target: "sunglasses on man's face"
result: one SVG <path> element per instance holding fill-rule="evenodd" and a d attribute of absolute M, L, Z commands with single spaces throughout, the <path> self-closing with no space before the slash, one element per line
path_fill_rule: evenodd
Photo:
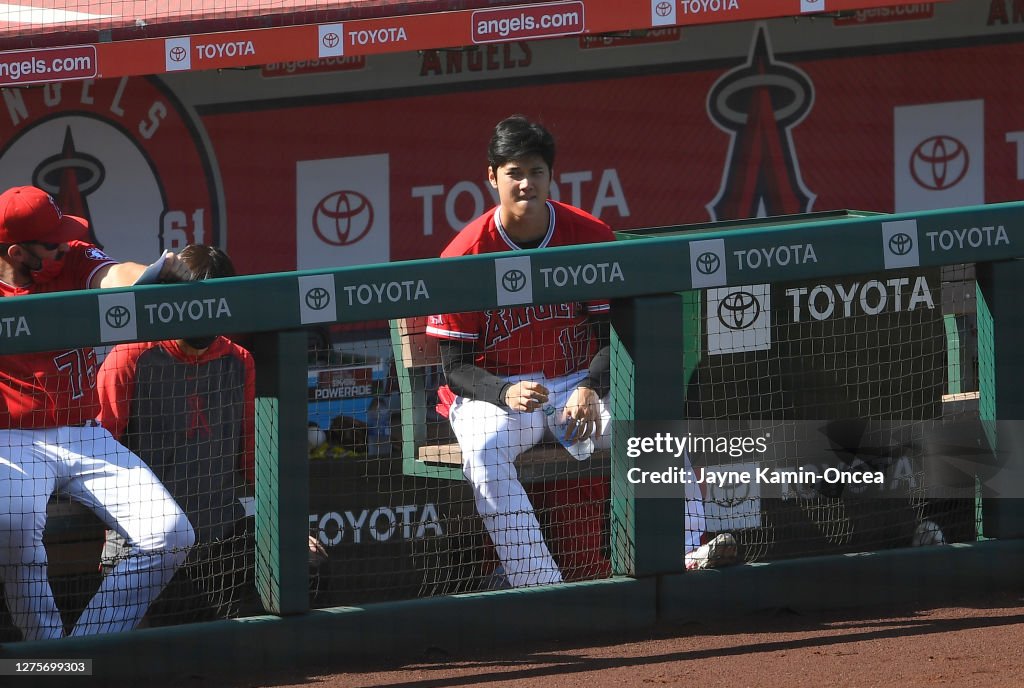
<path fill-rule="evenodd" d="M 59 249 L 63 245 L 59 243 L 55 243 L 36 241 L 31 241 L 29 242 L 23 242 L 29 244 L 38 245 L 49 251 L 54 251 Z"/>

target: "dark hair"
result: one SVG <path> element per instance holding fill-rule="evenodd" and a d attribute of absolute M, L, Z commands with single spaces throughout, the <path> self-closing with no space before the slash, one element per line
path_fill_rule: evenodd
<path fill-rule="evenodd" d="M 218 247 L 200 244 L 187 246 L 179 252 L 178 256 L 193 273 L 195 280 L 203 280 L 209 278 L 232 277 L 236 275 L 234 266 L 229 256 Z"/>
<path fill-rule="evenodd" d="M 519 160 L 531 154 L 539 155 L 552 170 L 555 157 L 555 143 L 552 134 L 540 124 L 532 122 L 522 115 L 513 115 L 499 122 L 496 126 L 488 148 L 488 165 L 495 170 L 510 161 Z"/>

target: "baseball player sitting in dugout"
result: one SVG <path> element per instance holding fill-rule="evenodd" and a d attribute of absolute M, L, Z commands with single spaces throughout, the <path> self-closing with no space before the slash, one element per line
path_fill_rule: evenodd
<path fill-rule="evenodd" d="M 573 444 L 583 443 L 600 449 L 609 447 L 610 329 L 608 300 L 583 303 L 508 307 L 487 311 L 430 316 L 426 333 L 440 339 L 439 348 L 447 384 L 439 389 L 439 412 L 447 417 L 461 448 L 464 474 L 473 488 L 476 506 L 493 543 L 508 585 L 512 587 L 558 583 L 564 578 L 546 544 L 532 504 L 517 475 L 514 459 L 546 438 L 563 439 L 578 460 L 588 459 L 589 450 L 574 450 Z M 442 258 L 516 250 L 614 241 L 609 225 L 578 208 L 549 199 L 556 145 L 551 134 L 542 126 L 516 114 L 497 123 L 488 148 L 488 182 L 498 193 L 499 205 L 469 223 L 441 253 Z M 720 561 L 714 547 L 700 546 L 704 528 L 703 502 L 696 486 L 685 486 L 687 568 L 714 566 Z M 589 577 L 610 574 L 610 566 L 592 567 Z"/>
<path fill-rule="evenodd" d="M 517 306 L 488 311 L 430 316 L 426 333 L 441 339 L 439 350 L 448 384 L 439 390 L 439 411 L 448 418 L 462 450 L 464 474 L 472 487 L 478 512 L 491 538 L 509 584 L 513 587 L 558 583 L 563 578 L 545 542 L 534 510 L 512 462 L 562 424 L 576 441 L 594 440 L 597 446 L 608 447 L 610 413 L 606 397 L 609 387 L 608 300 L 543 306 Z M 498 192 L 499 205 L 469 223 L 443 251 L 441 258 L 523 249 L 611 241 L 615 239 L 608 225 L 579 209 L 549 199 L 555 153 L 554 137 L 543 127 L 518 115 L 497 124 L 488 149 L 488 182 Z M 545 405 L 556 412 L 544 414 Z"/>
<path fill-rule="evenodd" d="M 210 336 L 161 341 L 117 344 L 105 358 L 97 374 L 101 425 L 148 464 L 183 509 L 198 537 L 186 563 L 152 607 L 147 618 L 158 615 L 165 624 L 237 616 L 243 593 L 253 565 L 251 532 L 246 533 L 243 501 L 255 479 L 255 367 L 250 353 L 224 336 Z M 214 246 L 188 245 L 178 255 L 198 280 L 235 276 L 235 267 L 227 254 Z M 133 554 L 117 531 L 108 531 L 102 559 L 105 567 L 114 566 Z"/>

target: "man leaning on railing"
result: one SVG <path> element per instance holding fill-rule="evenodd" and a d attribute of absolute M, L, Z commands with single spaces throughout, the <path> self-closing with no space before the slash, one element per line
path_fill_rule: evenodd
<path fill-rule="evenodd" d="M 96 392 L 97 357 L 92 347 L 73 349 L 0 356 L 0 574 L 11 616 L 26 640 L 61 638 L 65 631 L 47 578 L 47 557 L 43 542 L 47 503 L 52 494 L 60 492 L 81 503 L 125 537 L 136 556 L 123 560 L 106 576 L 69 634 L 76 636 L 130 630 L 138 624 L 148 608 L 185 559 L 196 537 L 184 513 L 146 464 L 95 422 L 99 408 Z M 133 284 L 147 267 L 137 263 L 118 263 L 87 241 L 88 223 L 83 219 L 63 214 L 52 197 L 38 188 L 14 187 L 0 195 L 0 293 L 4 298 L 94 288 L 120 287 Z M 172 254 L 166 255 L 160 274 L 165 281 L 188 279 L 192 273 Z"/>

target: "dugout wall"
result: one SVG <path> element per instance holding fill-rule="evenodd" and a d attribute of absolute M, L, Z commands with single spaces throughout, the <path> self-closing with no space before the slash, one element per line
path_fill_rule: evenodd
<path fill-rule="evenodd" d="M 225 641 L 196 660 L 223 667 L 257 634 L 280 643 L 280 652 L 262 659 L 338 657 L 337 639 L 352 641 L 339 655 L 356 658 L 372 651 L 368 644 L 399 624 L 410 624 L 386 646 L 398 656 L 435 640 L 434 625 L 420 623 L 448 603 L 456 611 L 445 626 L 444 645 L 470 648 L 502 637 L 499 632 L 482 630 L 478 605 L 493 605 L 526 624 L 543 607 L 557 606 L 564 612 L 544 632 L 553 636 L 592 627 L 599 616 L 630 628 L 650 624 L 655 617 L 690 618 L 704 608 L 694 600 L 713 591 L 725 609 L 736 611 L 778 606 L 835 606 L 911 600 L 954 599 L 975 585 L 1013 585 L 989 564 L 993 555 L 1012 563 L 1019 555 L 1020 517 L 1014 492 L 1020 457 L 1013 443 L 1013 423 L 995 426 L 1006 453 L 998 474 L 982 472 L 990 507 L 985 533 L 999 541 L 857 557 L 828 557 L 695 574 L 680 574 L 682 500 L 647 493 L 623 475 L 657 456 L 630 457 L 621 444 L 626 437 L 676 428 L 664 409 L 684 406 L 682 301 L 675 294 L 708 277 L 698 269 L 710 240 L 724 256 L 756 246 L 814 245 L 817 260 L 801 267 L 801 276 L 831 278 L 882 270 L 897 254 L 885 232 L 896 228 L 919 248 L 915 260 L 924 270 L 952 260 L 984 263 L 982 287 L 995 336 L 991 342 L 994 388 L 985 387 L 982 395 L 995 394 L 996 418 L 1012 420 L 1020 394 L 1012 379 L 1014 359 L 1001 353 L 1010 345 L 1019 313 L 1004 296 L 1015 287 L 1020 241 L 1020 204 L 1000 204 L 946 211 L 854 217 L 833 222 L 781 224 L 773 228 L 701 233 L 595 246 L 522 252 L 529 261 L 535 302 L 586 299 L 600 292 L 615 296 L 617 344 L 614 365 L 619 400 L 613 450 L 612 539 L 617 570 L 636 576 L 525 591 L 509 591 L 349 608 L 307 613 L 307 555 L 301 544 L 305 529 L 305 422 L 286 402 L 302 395 L 301 367 L 295 365 L 306 339 L 301 331 L 262 335 L 258 344 L 266 362 L 278 358 L 280 365 L 264 365 L 261 373 L 262 447 L 257 460 L 257 579 L 267 608 L 293 619 L 276 623 L 268 617 L 62 642 L 61 651 L 69 656 L 107 657 L 110 651 L 122 658 L 103 667 L 114 674 L 143 668 L 123 662 L 124 655 L 171 671 L 166 643 L 191 646 L 215 632 Z M 23 298 L 4 303 L 6 317 L 25 320 L 30 334 L 9 339 L 9 350 L 70 345 L 203 334 L 224 327 L 213 311 L 189 323 L 164 323 L 138 315 L 195 296 L 225 301 L 232 323 L 241 330 L 292 329 L 320 318 L 357 321 L 371 312 L 400 318 L 440 309 L 487 308 L 497 304 L 500 266 L 493 257 L 480 256 L 452 261 L 424 261 L 332 271 L 235 278 L 206 283 Z M 325 289 L 333 305 L 350 285 L 395 281 L 399 277 L 421 279 L 431 299 L 411 299 L 370 309 L 310 310 L 308 297 L 314 289 Z M 593 284 L 557 285 L 542 278 L 561 266 L 604 263 L 616 263 L 623 279 Z M 950 252 L 931 245 L 927 237 L 958 227 L 973 228 L 995 226 L 1006 240 Z M 51 643 L 5 643 L 4 656 L 39 657 L 53 651 Z M 129 308 L 135 332 L 112 330 L 104 314 L 112 308 Z M 794 276 L 787 266 L 765 266 L 761 276 L 769 283 Z M 74 328 L 57 328 L 39 307 L 43 303 L 67 316 Z M 450 287 L 455 275 L 496 288 L 470 292 Z M 823 571 L 834 572 L 827 589 L 811 584 Z M 312 637 L 326 633 L 332 647 L 308 645 Z M 922 586 L 919 567 L 938 573 Z M 272 294 L 273 310 L 251 294 Z M 357 643 L 349 633 L 366 634 L 368 626 L 377 630 Z M 715 277 L 727 286 L 738 279 L 726 273 Z M 651 336 L 669 322 L 666 336 Z M 794 589 L 793 579 L 808 583 Z"/>

